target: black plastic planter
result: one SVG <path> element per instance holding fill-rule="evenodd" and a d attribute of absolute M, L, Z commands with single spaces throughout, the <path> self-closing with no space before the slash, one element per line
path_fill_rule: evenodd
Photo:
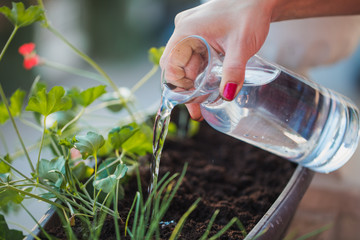
<path fill-rule="evenodd" d="M 298 166 L 286 186 L 282 192 L 266 213 L 256 225 L 249 233 L 245 240 L 253 239 L 257 234 L 263 233 L 256 239 L 265 240 L 275 240 L 282 239 L 291 221 L 302 198 L 310 184 L 314 174 L 311 170 Z M 43 228 L 47 228 L 53 226 L 57 226 L 61 224 L 54 208 L 50 208 L 41 219 L 39 222 Z M 41 234 L 40 228 L 36 225 L 32 233 L 37 236 Z M 35 239 L 32 235 L 28 235 L 26 239 L 29 240 Z"/>

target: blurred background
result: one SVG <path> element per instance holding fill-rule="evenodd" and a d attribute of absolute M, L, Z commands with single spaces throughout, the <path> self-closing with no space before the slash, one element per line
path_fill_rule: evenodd
<path fill-rule="evenodd" d="M 48 16 L 53 26 L 73 44 L 93 58 L 110 76 L 118 86 L 130 88 L 152 68 L 152 64 L 148 60 L 148 49 L 153 46 L 158 47 L 165 45 L 173 30 L 173 19 L 178 12 L 199 5 L 200 1 L 186 0 L 182 1 L 172 0 L 109 0 L 105 1 L 87 0 L 44 1 Z M 360 84 L 360 50 L 359 43 L 360 21 L 358 17 L 305 20 L 272 24 L 268 39 L 260 52 L 262 56 L 302 74 L 319 83 L 351 98 L 360 106 L 359 88 Z M 356 239 L 351 236 L 359 236 L 360 210 L 356 203 L 360 202 L 360 180 L 358 176 L 360 169 L 360 150 L 358 149 L 353 158 L 340 170 L 330 174 L 316 174 L 314 179 L 300 206 L 289 231 L 296 231 L 300 233 L 306 233 L 328 223 L 334 223 L 332 229 L 313 239 Z M 83 89 L 99 83 L 79 77 L 75 77 L 57 70 L 44 67 L 37 67 L 29 72 L 22 67 L 23 57 L 18 54 L 18 47 L 24 43 L 35 42 L 38 55 L 52 61 L 66 65 L 90 70 L 89 66 L 85 63 L 57 38 L 38 24 L 20 29 L 0 65 L 0 81 L 8 97 L 18 88 L 28 90 L 37 75 L 50 86 L 56 85 L 77 86 Z M 136 92 L 138 109 L 157 109 L 160 99 L 160 74 L 159 72 Z M 31 229 L 35 224 L 29 216 L 20 209 L 6 216 L 9 222 L 14 222 Z M 11 151 L 17 151 L 20 146 L 9 121 L 0 130 L 11 145 L 6 147 Z M 0 14 L 0 47 L 4 46 L 12 30 L 12 25 Z M 33 209 L 35 218 L 39 219 L 46 211 L 48 205 L 31 200 L 24 202 L 29 209 Z M 19 124 L 25 141 L 29 143 L 40 137 L 40 133 Z M 30 171 L 20 158 L 14 162 L 15 166 Z M 0 7 L 4 5 L 11 6 L 11 1 L 1 0 Z M 23 2 L 28 6 L 37 2 L 29 0 Z M 5 147 L 0 144 L 0 154 L 4 155 Z M 108 118 L 108 122 L 114 122 L 118 119 Z M 11 223 L 11 228 L 20 228 Z M 344 234 L 349 234 L 349 237 L 343 238 Z M 358 231 L 356 235 L 352 235 L 353 231 Z"/>

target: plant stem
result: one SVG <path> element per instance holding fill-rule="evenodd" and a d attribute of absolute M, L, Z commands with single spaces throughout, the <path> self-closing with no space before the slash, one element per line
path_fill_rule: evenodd
<path fill-rule="evenodd" d="M 16 226 L 22 229 L 26 232 L 30 234 L 33 238 L 37 240 L 41 240 L 38 236 L 34 235 L 31 230 L 15 222 L 9 221 L 8 222 L 8 223 Z"/>
<path fill-rule="evenodd" d="M 5 150 L 8 155 L 9 153 L 9 149 L 5 139 L 4 135 L 1 130 L 0 128 L 0 138 L 3 145 L 4 146 L 4 150 Z"/>
<path fill-rule="evenodd" d="M 43 129 L 41 127 L 26 119 L 21 117 L 19 117 L 19 119 L 23 124 L 28 126 L 40 132 L 42 132 Z"/>
<path fill-rule="evenodd" d="M 91 215 L 93 214 L 92 212 L 86 209 L 81 205 L 76 202 L 69 199 L 45 184 L 41 183 L 37 183 L 32 180 L 19 171 L 10 164 L 0 157 L 0 160 L 7 164 L 12 169 L 23 177 L 31 183 L 29 184 L 23 184 L 20 186 L 32 186 L 41 188 L 47 190 L 47 191 L 52 193 L 59 199 L 65 202 L 69 202 L 73 205 L 77 207 L 87 213 Z M 4 185 L 4 187 L 12 188 L 15 191 L 29 196 L 45 202 L 54 205 L 59 208 L 63 208 L 63 206 L 44 198 L 38 196 L 19 189 L 11 185 Z M 21 185 L 16 185 L 19 186 Z"/>
<path fill-rule="evenodd" d="M 1 98 L 2 98 L 7 110 L 13 126 L 15 130 L 20 142 L 27 159 L 30 166 L 33 172 L 35 172 L 35 169 L 32 163 L 29 155 L 27 151 L 24 143 L 21 136 L 14 119 L 9 108 L 9 105 L 2 87 L 1 82 L 0 85 L 0 92 Z M 0 58 L 1 60 L 1 56 Z"/>
<path fill-rule="evenodd" d="M 98 164 L 97 157 L 97 152 L 95 152 L 94 155 L 95 164 L 94 169 L 94 182 L 96 180 L 97 174 L 97 162 Z"/>
<path fill-rule="evenodd" d="M 44 116 L 43 127 L 43 131 L 41 140 L 39 150 L 37 162 L 36 167 L 36 174 L 38 178 L 39 173 L 39 169 L 40 161 L 41 153 L 44 140 L 44 138 L 46 130 L 46 120 L 47 116 Z"/>
<path fill-rule="evenodd" d="M 2 50 L 0 54 L 0 61 L 1 61 L 3 57 L 5 54 L 5 53 L 14 37 L 16 33 L 19 28 L 18 26 L 15 26 L 11 34 Z"/>
<path fill-rule="evenodd" d="M 157 71 L 159 67 L 158 65 L 153 65 L 152 69 L 141 79 L 131 88 L 131 92 L 132 94 L 136 91 L 152 77 Z"/>
<path fill-rule="evenodd" d="M 118 191 L 119 187 L 119 178 L 116 183 L 115 195 L 114 200 L 115 200 L 113 204 L 114 204 L 114 209 L 115 215 L 113 219 L 114 219 L 115 229 L 116 235 L 116 239 L 119 240 L 121 239 L 120 234 L 118 220 L 118 199 L 119 201 L 118 197 L 119 193 Z"/>
<path fill-rule="evenodd" d="M 19 193 L 39 200 L 55 206 L 61 209 L 65 207 L 55 202 L 49 200 L 45 198 L 39 196 L 35 194 L 29 193 L 31 192 L 24 191 L 15 187 L 10 185 L 6 185 L 6 187 Z"/>
<path fill-rule="evenodd" d="M 103 168 L 100 170 L 99 171 L 97 174 L 99 174 L 104 171 L 105 171 L 109 168 L 114 165 L 119 161 L 119 164 L 120 162 L 121 164 L 120 159 L 121 156 L 118 158 L 108 165 L 107 164 L 107 168 Z M 95 174 L 93 175 L 84 183 L 82 188 L 85 188 L 88 183 L 95 177 Z"/>
<path fill-rule="evenodd" d="M 121 95 L 117 86 L 111 79 L 109 75 L 93 60 L 88 56 L 77 48 L 72 44 L 61 34 L 49 24 L 45 27 L 67 45 L 78 55 L 91 66 L 102 76 L 103 76 L 110 86 L 116 93 L 121 102 L 119 103 L 124 104 L 125 108 L 131 116 L 133 116 L 132 112 L 128 106 L 127 106 L 126 102 Z"/>
<path fill-rule="evenodd" d="M 14 167 L 4 159 L 1 157 L 0 156 L 0 161 L 4 162 L 6 164 L 12 169 L 20 175 L 27 180 L 31 182 L 33 182 L 33 180 L 29 178 L 21 172 Z"/>
<path fill-rule="evenodd" d="M 14 180 L 7 182 L 12 185 L 23 182 L 27 181 L 27 179 L 21 179 L 17 180 Z"/>
<path fill-rule="evenodd" d="M 84 106 L 79 113 L 71 120 L 60 130 L 60 136 L 64 130 L 72 124 L 76 122 L 84 113 L 86 108 Z"/>
<path fill-rule="evenodd" d="M 45 21 L 43 26 L 51 32 L 61 40 L 67 45 L 78 55 L 91 66 L 101 75 L 103 76 L 108 83 L 114 90 L 117 94 L 121 104 L 124 104 L 125 108 L 132 117 L 135 122 L 136 120 L 132 113 L 131 109 L 127 106 L 126 102 L 122 97 L 117 86 L 111 79 L 107 73 L 93 60 L 88 56 L 77 48 L 72 44 L 61 34 L 54 28 L 51 26 L 45 13 L 45 8 L 42 0 L 38 0 L 38 3 L 44 11 L 44 21 Z"/>
<path fill-rule="evenodd" d="M 87 109 L 86 112 L 86 113 L 90 113 L 97 110 L 105 108 L 110 106 L 117 105 L 119 104 L 119 100 L 115 99 L 117 100 L 113 100 L 104 102 L 98 104 L 93 107 Z M 127 102 L 127 100 L 123 100 L 126 102 Z"/>
<path fill-rule="evenodd" d="M 21 206 L 28 214 L 38 226 L 44 235 L 50 240 L 52 239 L 51 237 L 38 222 L 28 209 L 21 203 L 20 204 Z"/>
<path fill-rule="evenodd" d="M 116 85 L 111 79 L 105 71 L 94 61 L 88 56 L 77 48 L 72 44 L 61 34 L 54 28 L 50 25 L 49 26 L 48 24 L 47 29 L 51 32 L 61 40 L 67 45 L 78 55 L 85 61 L 90 65 L 101 75 L 106 79 L 109 84 L 114 90 L 114 91 L 118 91 L 118 87 Z"/>
<path fill-rule="evenodd" d="M 15 159 L 23 155 L 24 154 L 24 150 L 19 150 L 15 152 L 10 155 L 11 158 L 14 159 Z M 26 149 L 27 151 L 31 151 L 38 148 L 40 144 L 39 142 L 28 146 Z M 47 139 L 44 139 L 44 145 L 50 144 L 50 140 L 49 142 Z M 41 131 L 42 133 L 42 130 Z M 35 170 L 34 171 L 35 173 Z"/>
<path fill-rule="evenodd" d="M 50 187 L 48 185 L 44 184 L 35 183 L 34 186 L 42 188 L 54 194 L 56 197 L 57 198 L 65 203 L 65 202 L 69 202 L 72 205 L 80 209 L 86 213 L 90 215 L 94 214 L 93 213 L 87 209 L 85 208 L 80 204 L 79 204 L 75 201 L 68 198 L 63 194 L 56 191 Z M 55 202 L 48 200 L 50 204 L 57 206 L 61 206 L 60 209 L 64 209 L 65 207 Z M 40 200 L 44 199 L 40 197 L 37 198 L 41 198 L 38 200 Z M 17 191 L 16 189 L 15 191 Z"/>
<path fill-rule="evenodd" d="M 97 74 L 95 74 L 91 72 L 85 71 L 80 69 L 74 68 L 64 65 L 54 62 L 45 59 L 41 59 L 43 60 L 43 65 L 46 66 L 51 67 L 58 70 L 73 74 L 79 76 L 87 78 L 103 83 L 105 82 L 105 79 L 101 77 Z"/>
<path fill-rule="evenodd" d="M 69 196 L 78 200 L 89 209 L 92 209 L 91 202 L 88 201 L 82 198 L 80 194 L 77 196 L 70 193 L 66 194 L 69 195 Z"/>
<path fill-rule="evenodd" d="M 62 156 L 62 155 L 58 146 L 57 146 L 53 136 L 49 135 L 51 136 L 49 136 L 51 144 L 54 150 L 58 156 L 58 157 Z M 63 154 L 65 158 L 65 154 L 63 152 Z"/>
<path fill-rule="evenodd" d="M 0 92 L 1 98 L 2 98 L 7 110 L 12 123 L 14 128 L 16 132 L 23 149 L 25 153 L 30 166 L 33 172 L 35 170 L 30 158 L 30 157 L 27 151 L 17 127 L 13 117 L 10 111 L 8 102 L 7 101 L 6 96 L 3 90 L 1 83 L 0 84 Z M 11 34 L 2 50 L 0 54 L 0 61 L 1 61 L 4 55 L 15 35 L 19 27 L 15 25 L 15 26 Z"/>
<path fill-rule="evenodd" d="M 79 193 L 79 196 L 84 196 L 85 198 L 85 196 L 90 200 L 85 204 L 90 208 L 88 209 L 92 208 L 91 209 L 94 207 L 89 205 L 92 204 L 93 204 L 93 201 L 89 194 L 84 194 L 86 195 Z M 105 207 L 103 207 L 103 211 L 104 211 L 108 214 L 113 216 L 115 214 L 114 211 L 109 208 L 108 209 L 105 205 Z M 97 202 L 95 202 L 95 204 L 99 207 L 103 206 L 102 205 L 101 203 Z M 71 196 L 73 197 L 80 200 L 81 201 L 78 196 Z M 86 201 L 84 198 L 83 201 Z"/>
<path fill-rule="evenodd" d="M 93 155 L 95 160 L 94 173 L 94 180 L 93 184 L 96 180 L 97 176 L 97 153 L 95 150 L 95 153 Z M 97 198 L 98 197 L 96 193 L 96 189 L 94 185 L 93 192 L 94 202 L 93 207 L 93 211 L 95 214 L 96 210 L 96 206 Z M 100 194 L 101 190 L 100 190 L 98 194 Z"/>

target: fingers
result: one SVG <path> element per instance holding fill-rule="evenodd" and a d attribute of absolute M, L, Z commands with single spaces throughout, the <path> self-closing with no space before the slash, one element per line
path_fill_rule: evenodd
<path fill-rule="evenodd" d="M 223 64 L 223 73 L 222 80 L 220 86 L 220 93 L 223 99 L 230 101 L 234 99 L 239 92 L 243 84 L 244 80 L 246 65 L 248 59 L 245 52 L 241 50 L 240 46 L 242 42 L 238 41 L 229 40 L 231 41 L 227 47 L 228 51 L 226 53 Z"/>
<path fill-rule="evenodd" d="M 196 121 L 202 121 L 203 119 L 203 117 L 201 113 L 200 106 L 198 103 L 189 103 L 191 104 L 186 104 L 186 106 L 190 115 L 191 118 Z"/>
<path fill-rule="evenodd" d="M 194 82 L 197 76 L 206 68 L 207 62 L 207 49 L 200 40 L 193 38 L 187 38 L 176 45 L 169 54 L 164 61 L 162 67 L 164 71 L 164 81 L 183 90 L 188 90 L 194 88 Z"/>
<path fill-rule="evenodd" d="M 164 77 L 165 82 L 169 84 L 170 83 L 173 87 L 172 91 L 177 91 L 188 90 L 192 88 L 193 88 L 193 80 L 186 78 L 186 73 L 184 68 L 178 66 L 171 63 L 168 63 L 164 71 Z"/>

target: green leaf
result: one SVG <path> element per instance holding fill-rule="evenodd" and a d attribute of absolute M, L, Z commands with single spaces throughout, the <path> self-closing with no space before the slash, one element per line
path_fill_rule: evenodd
<path fill-rule="evenodd" d="M 10 172 L 11 169 L 9 165 L 3 162 L 3 159 L 0 159 L 0 174 L 4 174 Z M 7 163 L 11 163 L 11 160 L 8 154 L 4 157 L 4 161 L 9 162 Z"/>
<path fill-rule="evenodd" d="M 69 95 L 71 97 L 78 103 L 84 107 L 86 107 L 88 106 L 107 91 L 105 90 L 106 86 L 104 85 L 99 85 L 101 86 L 92 87 L 80 92 L 76 89 L 72 89 L 72 90 Z"/>
<path fill-rule="evenodd" d="M 72 101 L 71 100 L 68 96 L 64 96 L 65 92 L 64 88 L 60 86 L 54 86 L 47 94 L 45 89 L 44 88 L 38 91 L 35 95 L 30 98 L 28 105 L 26 108 L 27 111 L 32 111 L 37 112 L 45 116 L 45 117 L 51 114 L 52 113 L 59 111 L 64 111 L 70 109 L 72 105 Z"/>
<path fill-rule="evenodd" d="M 160 59 L 162 55 L 165 48 L 166 47 L 162 47 L 158 48 L 153 47 L 149 49 L 148 54 L 150 62 L 151 62 L 155 65 L 159 65 Z"/>
<path fill-rule="evenodd" d="M 102 135 L 98 134 L 94 132 L 91 131 L 86 134 L 86 136 L 77 136 L 75 137 L 77 141 L 74 145 L 75 148 L 79 150 L 81 154 L 83 159 L 87 159 L 90 155 L 95 155 L 100 148 L 104 145 L 105 141 Z"/>
<path fill-rule="evenodd" d="M 104 178 L 105 178 L 110 175 L 114 173 L 116 169 L 117 164 L 113 164 L 114 161 L 117 161 L 117 158 L 115 157 L 112 157 L 108 158 L 99 165 L 99 171 L 98 175 L 97 176 L 99 179 Z M 105 169 L 106 170 L 103 170 L 101 169 Z M 101 170 L 101 172 L 100 171 Z"/>
<path fill-rule="evenodd" d="M 11 113 L 12 116 L 15 117 L 19 116 L 21 113 L 24 100 L 26 93 L 26 92 L 20 89 L 17 89 L 12 95 L 10 98 L 10 104 L 9 109 Z M 3 102 L 0 102 L 0 124 L 4 124 L 9 118 L 9 115 L 5 105 Z"/>
<path fill-rule="evenodd" d="M 62 157 L 58 157 L 60 158 L 55 158 L 50 161 L 49 161 L 45 159 L 41 159 L 39 165 L 39 177 L 43 179 L 45 179 L 55 184 L 56 187 L 60 187 L 64 179 L 63 179 L 62 175 L 66 174 L 65 173 L 65 159 Z"/>
<path fill-rule="evenodd" d="M 42 91 L 40 90 L 45 89 L 46 91 L 47 85 L 47 84 L 43 82 L 37 81 L 35 82 L 34 82 L 30 90 L 29 94 L 30 98 L 31 96 L 35 96 L 37 92 Z"/>
<path fill-rule="evenodd" d="M 114 188 L 116 184 L 117 180 L 118 180 L 124 177 L 128 169 L 128 167 L 124 164 L 118 164 L 116 167 L 115 171 L 112 173 L 108 173 L 111 171 L 105 171 L 101 172 L 93 183 L 93 185 L 96 189 L 101 190 L 106 193 L 107 193 L 111 192 Z M 107 167 L 106 164 L 104 165 L 100 165 L 99 171 L 100 170 L 105 167 Z"/>
<path fill-rule="evenodd" d="M 0 214 L 0 240 L 10 240 L 8 239 L 15 240 L 20 240 L 24 238 L 25 237 L 22 233 L 22 232 L 18 230 L 14 230 L 10 229 L 9 228 L 5 219 L 3 215 Z"/>
<path fill-rule="evenodd" d="M 113 153 L 114 149 L 109 139 L 106 139 L 105 142 L 105 144 L 101 147 L 97 153 L 99 157 L 107 157 Z"/>
<path fill-rule="evenodd" d="M 73 167 L 72 168 L 72 174 L 80 181 L 86 180 L 87 179 L 94 173 L 94 169 L 88 166 L 83 162 L 79 162 L 78 164 Z"/>
<path fill-rule="evenodd" d="M 25 9 L 24 4 L 21 2 L 16 2 L 18 3 L 13 2 L 12 5 L 12 9 L 7 8 L 9 7 L 4 6 L 0 8 L 0 13 L 4 14 L 13 25 L 19 27 L 24 27 L 29 25 L 35 22 L 44 20 L 44 10 L 39 6 L 30 6 L 29 8 Z"/>
<path fill-rule="evenodd" d="M 0 190 L 0 207 L 6 206 L 9 202 L 13 202 L 17 204 L 19 204 L 23 201 L 24 197 L 16 191 L 8 188 L 4 188 Z"/>
<path fill-rule="evenodd" d="M 144 155 L 152 152 L 152 133 L 153 135 L 152 129 L 148 126 L 144 124 L 139 126 L 135 123 L 130 124 L 119 128 L 115 128 L 110 131 L 108 138 L 115 149 L 121 148 L 125 151 L 140 155 Z"/>
<path fill-rule="evenodd" d="M 136 123 L 131 123 L 131 124 L 123 126 L 124 127 L 118 127 L 114 128 L 110 131 L 108 135 L 108 140 L 109 138 L 111 145 L 115 148 L 113 149 L 117 149 L 121 148 L 122 144 L 126 141 L 132 136 L 139 130 L 139 128 Z"/>
<path fill-rule="evenodd" d="M 17 89 L 10 98 L 10 111 L 12 115 L 12 116 L 16 117 L 20 115 L 21 113 L 24 100 L 26 93 L 26 92 L 20 89 Z"/>
<path fill-rule="evenodd" d="M 59 144 L 68 148 L 69 149 L 73 148 L 74 147 L 74 143 L 77 141 L 75 137 L 71 138 L 73 139 L 66 138 L 62 139 L 59 140 Z"/>
<path fill-rule="evenodd" d="M 148 126 L 144 124 L 139 126 L 139 130 L 135 133 L 122 144 L 122 149 L 127 152 L 132 152 L 132 153 L 140 155 L 140 156 L 145 155 L 152 152 L 152 137 L 153 133 L 152 129 Z"/>

